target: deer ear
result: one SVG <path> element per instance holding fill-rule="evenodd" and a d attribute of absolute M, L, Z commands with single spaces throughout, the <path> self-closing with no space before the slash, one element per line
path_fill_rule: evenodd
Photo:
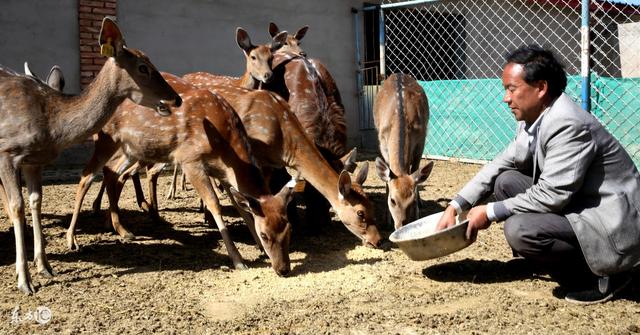
<path fill-rule="evenodd" d="M 278 192 L 276 196 L 280 198 L 286 206 L 291 200 L 293 197 L 293 191 L 295 187 L 296 183 L 295 180 L 291 180 L 294 182 L 288 183 L 282 187 L 282 189 Z"/>
<path fill-rule="evenodd" d="M 106 57 L 113 57 L 119 54 L 126 45 L 125 41 L 121 32 L 117 25 L 113 19 L 107 16 L 103 19 L 99 37 L 99 43 L 101 47 L 101 54 Z"/>
<path fill-rule="evenodd" d="M 271 22 L 270 21 L 268 30 L 271 38 L 275 37 L 278 34 L 279 30 L 279 29 L 275 23 Z"/>
<path fill-rule="evenodd" d="M 376 157 L 375 163 L 376 165 L 376 170 L 377 174 L 381 180 L 388 183 L 392 179 L 395 177 L 389 167 L 387 163 L 380 157 Z"/>
<path fill-rule="evenodd" d="M 310 26 L 305 26 L 301 28 L 296 32 L 295 36 L 295 39 L 299 41 L 305 36 L 307 31 L 308 31 L 309 27 Z"/>
<path fill-rule="evenodd" d="M 355 169 L 357 165 L 356 163 L 357 151 L 357 147 L 354 147 L 351 151 L 339 159 L 344 165 L 343 169 L 347 171 L 352 173 Z"/>
<path fill-rule="evenodd" d="M 271 44 L 271 51 L 273 52 L 277 50 L 283 46 L 285 44 L 287 36 L 287 31 L 283 31 L 279 33 L 274 37 L 273 38 Z"/>
<path fill-rule="evenodd" d="M 230 186 L 229 190 L 231 194 L 236 200 L 239 206 L 244 210 L 253 214 L 257 216 L 264 216 L 262 210 L 259 200 L 251 196 L 238 191 L 234 188 Z"/>
<path fill-rule="evenodd" d="M 348 172 L 343 170 L 340 174 L 338 183 L 338 187 L 339 197 L 341 200 L 346 198 L 349 193 L 351 190 L 351 178 Z"/>
<path fill-rule="evenodd" d="M 251 42 L 249 35 L 246 30 L 240 27 L 239 26 L 236 30 L 236 40 L 239 47 L 247 54 L 254 48 L 253 44 Z"/>
<path fill-rule="evenodd" d="M 358 173 L 355 180 L 356 183 L 362 186 L 366 180 L 368 176 L 368 169 L 369 167 L 368 162 L 365 162 L 363 166 Z"/>
<path fill-rule="evenodd" d="M 429 162 L 427 165 L 416 171 L 412 174 L 412 176 L 416 184 L 419 184 L 427 180 L 432 171 L 434 164 L 433 162 Z"/>
<path fill-rule="evenodd" d="M 49 86 L 58 91 L 62 92 L 65 85 L 65 81 L 62 70 L 61 70 L 59 66 L 55 65 L 51 68 L 46 81 Z"/>

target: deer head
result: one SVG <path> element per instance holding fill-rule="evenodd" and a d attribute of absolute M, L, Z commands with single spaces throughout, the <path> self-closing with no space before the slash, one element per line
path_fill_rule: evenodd
<path fill-rule="evenodd" d="M 267 45 L 253 45 L 247 32 L 243 29 L 239 27 L 236 31 L 236 40 L 239 47 L 243 50 L 246 60 L 246 71 L 253 79 L 262 83 L 268 83 L 272 77 L 272 66 L 273 52 L 281 48 L 287 37 L 287 32 L 282 32 L 273 37 L 271 43 Z"/>
<path fill-rule="evenodd" d="M 427 180 L 433 169 L 433 162 L 431 162 L 409 175 L 396 176 L 391 170 L 386 162 L 381 157 L 376 157 L 376 169 L 378 176 L 388 185 L 388 207 L 394 222 L 395 230 L 401 227 L 411 220 L 416 219 L 418 215 L 416 205 L 418 197 L 417 190 L 417 186 Z"/>
<path fill-rule="evenodd" d="M 127 48 L 123 36 L 115 22 L 106 16 L 103 21 L 100 33 L 99 42 L 101 46 L 101 53 L 105 56 L 109 57 L 107 62 L 113 62 L 115 66 L 119 71 L 115 74 L 119 79 L 117 81 L 118 89 L 128 92 L 128 98 L 137 104 L 147 107 L 155 108 L 159 114 L 165 116 L 171 114 L 167 105 L 181 106 L 181 98 L 164 79 L 160 73 L 150 61 L 146 55 L 139 50 Z"/>
<path fill-rule="evenodd" d="M 374 247 L 379 247 L 382 239 L 376 227 L 373 211 L 373 207 L 367 198 L 363 190 L 362 186 L 368 175 L 368 164 L 365 164 L 358 173 L 353 183 L 350 174 L 346 171 L 342 171 L 339 177 L 338 184 L 339 204 L 333 206 L 338 216 L 345 226 L 354 234 L 360 238 L 365 246 Z"/>
<path fill-rule="evenodd" d="M 305 35 L 309 27 L 308 26 L 304 26 L 297 31 L 294 35 L 287 35 L 286 40 L 283 45 L 278 51 L 299 55 L 303 57 L 307 56 L 306 52 L 300 47 L 301 40 Z M 275 37 L 281 32 L 275 23 L 270 22 L 269 27 L 269 33 L 271 37 Z"/>
<path fill-rule="evenodd" d="M 264 196 L 259 199 L 230 188 L 232 195 L 240 206 L 246 211 L 252 214 L 254 220 L 256 232 L 266 253 L 271 261 L 272 267 L 279 276 L 286 276 L 290 271 L 289 247 L 291 232 L 291 227 L 287 217 L 286 208 L 292 197 L 293 192 L 293 188 L 286 184 L 275 196 Z"/>

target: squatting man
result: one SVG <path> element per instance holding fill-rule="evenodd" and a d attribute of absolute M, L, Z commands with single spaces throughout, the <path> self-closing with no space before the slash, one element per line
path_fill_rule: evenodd
<path fill-rule="evenodd" d="M 545 271 L 564 288 L 566 301 L 585 304 L 609 301 L 631 282 L 630 270 L 640 262 L 640 175 L 628 153 L 594 116 L 582 109 L 564 92 L 567 82 L 565 70 L 551 51 L 532 45 L 521 47 L 507 55 L 502 77 L 505 92 L 503 100 L 508 106 L 518 122 L 516 137 L 503 152 L 485 166 L 463 187 L 449 204 L 438 224 L 438 230 L 454 225 L 456 215 L 469 209 L 467 238 L 475 240 L 478 230 L 487 229 L 492 222 L 504 221 L 504 235 L 515 254 L 523 257 Z M 495 196 L 496 202 L 481 204 L 492 192 Z"/>

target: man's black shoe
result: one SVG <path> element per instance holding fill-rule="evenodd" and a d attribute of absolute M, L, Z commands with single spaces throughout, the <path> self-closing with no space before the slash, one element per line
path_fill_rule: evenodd
<path fill-rule="evenodd" d="M 601 277 L 599 278 L 597 287 L 593 289 L 575 292 L 571 292 L 566 295 L 565 298 L 568 302 L 585 305 L 607 302 L 612 299 L 620 292 L 630 284 L 632 279 L 628 273 L 623 273 L 610 276 Z"/>

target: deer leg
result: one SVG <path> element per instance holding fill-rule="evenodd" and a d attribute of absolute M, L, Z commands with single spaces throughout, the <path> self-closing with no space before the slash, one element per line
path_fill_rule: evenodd
<path fill-rule="evenodd" d="M 129 175 L 125 173 L 120 179 L 115 171 L 105 167 L 104 172 L 104 182 L 106 186 L 106 190 L 109 201 L 109 207 L 111 222 L 114 229 L 120 236 L 126 240 L 132 240 L 136 237 L 122 226 L 119 219 L 119 210 L 118 201 L 125 181 L 128 176 Z"/>
<path fill-rule="evenodd" d="M 178 170 L 178 164 L 174 162 L 174 168 L 172 176 L 172 181 L 166 197 L 167 200 L 171 200 L 175 199 L 176 193 L 176 185 Z"/>
<path fill-rule="evenodd" d="M 137 163 L 122 174 L 119 180 L 124 186 L 124 183 L 128 177 L 131 177 L 135 192 L 137 205 L 145 212 L 154 220 L 158 218 L 157 210 L 154 206 L 153 194 L 150 194 L 150 203 L 145 198 L 141 183 L 139 174 L 139 170 L 141 167 L 139 163 Z M 147 173 L 147 179 L 148 177 L 148 171 Z M 118 195 L 119 200 L 120 195 Z"/>
<path fill-rule="evenodd" d="M 187 183 L 186 179 L 186 175 L 183 170 L 181 173 L 181 190 L 183 191 L 187 191 L 186 183 Z"/>
<path fill-rule="evenodd" d="M 264 251 L 262 244 L 256 232 L 255 223 L 251 214 L 242 209 L 237 203 L 235 198 L 231 194 L 230 190 L 223 184 L 224 189 L 229 196 L 229 198 L 232 204 L 240 214 L 248 228 L 253 238 L 256 243 L 256 246 L 259 250 Z"/>
<path fill-rule="evenodd" d="M 42 232 L 41 215 L 42 191 L 42 170 L 41 166 L 25 166 L 22 169 L 26 181 L 28 192 L 33 225 L 34 249 L 34 261 L 37 267 L 38 273 L 43 276 L 49 278 L 55 274 L 48 261 L 45 250 L 45 239 Z"/>
<path fill-rule="evenodd" d="M 124 184 L 129 176 L 130 176 L 133 184 L 136 197 L 136 201 L 139 208 L 145 212 L 150 213 L 150 209 L 151 205 L 150 203 L 146 201 L 142 187 L 139 174 L 136 171 L 124 177 L 120 175 L 121 182 Z"/>
<path fill-rule="evenodd" d="M 97 215 L 100 211 L 101 204 L 102 202 L 102 198 L 104 193 L 105 187 L 104 183 L 101 183 L 100 190 L 99 190 L 97 195 L 93 202 L 92 207 L 93 213 Z M 87 191 L 91 183 L 94 178 L 94 176 L 92 176 L 88 183 L 86 181 L 84 182 L 87 183 Z M 82 178 L 81 180 L 81 184 L 83 182 Z"/>
<path fill-rule="evenodd" d="M 18 172 L 11 162 L 11 157 L 3 154 L 0 158 L 0 179 L 3 185 L 3 193 L 5 193 L 3 197 L 6 210 L 10 219 L 13 223 L 14 229 L 16 249 L 16 270 L 18 279 L 17 288 L 26 294 L 33 294 L 35 290 L 29 274 L 26 253 L 26 249 L 24 233 L 26 228 L 25 222 L 24 203 L 21 191 L 20 182 L 18 178 Z"/>
<path fill-rule="evenodd" d="M 80 249 L 75 236 L 75 229 L 83 200 L 89 188 L 97 173 L 104 165 L 113 162 L 112 158 L 118 149 L 118 145 L 113 140 L 113 139 L 102 132 L 98 132 L 94 137 L 94 152 L 91 158 L 83 170 L 81 179 L 76 190 L 76 195 L 75 199 L 74 210 L 70 224 L 66 234 L 67 246 L 71 251 Z M 98 200 L 98 212 L 102 195 L 99 193 Z M 93 209 L 95 210 L 95 200 Z M 101 189 L 104 187 L 101 184 Z"/>
<path fill-rule="evenodd" d="M 67 246 L 70 250 L 79 250 L 79 245 L 75 236 L 75 228 L 77 223 L 83 200 L 90 186 L 96 175 L 94 171 L 88 171 L 86 167 L 77 187 L 74 208 L 71 221 L 66 234 Z M 104 183 L 101 183 L 101 188 L 98 196 L 94 202 L 93 208 L 95 213 L 96 210 L 96 202 L 98 211 L 99 211 L 102 195 L 104 188 Z"/>
<path fill-rule="evenodd" d="M 192 184 L 207 208 L 211 211 L 217 226 L 223 239 L 226 248 L 235 268 L 238 269 L 247 269 L 247 266 L 244 264 L 241 256 L 234 244 L 231 238 L 228 230 L 221 215 L 222 210 L 219 201 L 214 192 L 212 183 L 206 173 L 205 167 L 201 163 L 190 163 L 182 165 L 183 170 L 187 176 L 188 180 Z"/>
<path fill-rule="evenodd" d="M 150 213 L 153 219 L 159 219 L 158 209 L 157 186 L 157 182 L 160 174 L 167 164 L 165 163 L 157 163 L 147 168 L 147 177 L 148 189 L 150 197 L 151 204 Z"/>

